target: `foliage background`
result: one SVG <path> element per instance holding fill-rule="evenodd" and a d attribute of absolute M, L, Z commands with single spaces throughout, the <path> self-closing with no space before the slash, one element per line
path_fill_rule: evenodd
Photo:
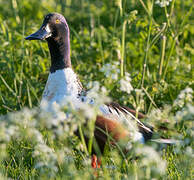
<path fill-rule="evenodd" d="M 193 4 L 192 0 L 175 0 L 169 1 L 170 6 L 160 7 L 155 1 L 147 0 L 125 0 L 121 1 L 117 0 L 54 0 L 24 0 L 0 0 L 0 40 L 1 44 L 0 49 L 0 111 L 1 115 L 20 110 L 24 107 L 32 108 L 38 106 L 47 78 L 49 71 L 49 55 L 47 44 L 42 42 L 33 42 L 25 41 L 24 37 L 37 30 L 41 25 L 44 15 L 50 12 L 59 12 L 65 16 L 69 25 L 71 33 L 71 57 L 74 70 L 78 73 L 81 80 L 86 88 L 89 81 L 97 81 L 108 90 L 108 95 L 119 103 L 134 107 L 140 111 L 149 114 L 154 110 L 161 109 L 163 113 L 167 112 L 166 107 L 171 107 L 170 112 L 174 115 L 182 108 L 186 107 L 187 102 L 193 103 L 192 95 L 194 94 L 192 90 L 190 99 L 182 99 L 186 103 L 181 107 L 174 107 L 173 104 L 182 90 L 188 87 L 194 88 L 193 78 L 194 74 L 194 21 Z M 166 156 L 166 160 L 170 163 L 169 168 L 165 177 L 168 178 L 191 178 L 191 166 L 193 165 L 189 164 L 187 170 L 180 166 L 183 156 L 176 155 L 174 151 L 170 149 Z M 25 177 L 25 173 L 21 175 L 21 171 L 29 168 L 28 177 L 37 177 L 36 171 L 33 175 L 33 170 L 28 167 L 27 168 L 24 161 L 22 167 L 10 165 L 8 176 L 15 178 L 20 176 Z M 131 83 L 134 89 L 131 94 L 121 91 L 119 82 L 122 77 L 122 67 L 125 75 L 130 72 Z M 183 135 L 183 139 L 188 136 L 190 137 L 193 131 L 188 133 L 185 129 L 184 118 L 182 117 L 180 126 L 173 122 L 172 129 L 177 129 L 179 133 Z M 165 137 L 171 137 L 172 132 L 165 132 Z M 11 149 L 16 149 L 13 147 L 21 147 L 21 144 L 13 144 Z M 120 177 L 121 170 L 119 170 L 113 173 Z M 137 94 L 139 89 L 145 94 Z M 192 123 L 190 122 L 187 128 L 192 128 Z M 163 123 L 162 120 L 152 124 Z M 167 119 L 172 115 L 167 113 Z M 82 176 L 87 176 L 82 170 Z M 123 66 L 119 61 L 123 59 Z M 146 63 L 146 69 L 143 68 Z M 187 144 L 189 148 L 191 144 Z M 175 132 L 175 137 L 178 136 Z M 189 119 L 192 120 L 193 116 Z"/>

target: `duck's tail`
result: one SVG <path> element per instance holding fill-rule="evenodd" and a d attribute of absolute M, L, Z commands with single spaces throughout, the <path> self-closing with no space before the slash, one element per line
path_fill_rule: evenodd
<path fill-rule="evenodd" d="M 155 142 L 160 144 L 173 145 L 179 144 L 181 142 L 179 140 L 171 139 L 166 139 L 160 138 L 158 139 L 152 139 L 149 141 Z"/>

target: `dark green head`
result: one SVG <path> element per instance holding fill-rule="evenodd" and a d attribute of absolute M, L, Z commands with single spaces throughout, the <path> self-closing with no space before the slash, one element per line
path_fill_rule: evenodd
<path fill-rule="evenodd" d="M 27 40 L 45 40 L 47 41 L 50 52 L 51 58 L 51 67 L 50 69 L 51 73 L 56 71 L 57 70 L 65 68 L 71 67 L 70 52 L 70 41 L 69 28 L 67 23 L 65 19 L 61 14 L 55 13 L 50 13 L 45 16 L 45 17 L 42 25 L 38 31 L 30 35 L 25 38 Z"/>
<path fill-rule="evenodd" d="M 50 13 L 45 16 L 45 17 L 42 25 L 38 31 L 30 35 L 25 38 L 27 40 L 47 40 L 49 38 L 60 38 L 61 36 L 65 36 L 68 32 L 69 34 L 69 28 L 67 23 L 65 19 L 61 14 L 55 13 Z"/>

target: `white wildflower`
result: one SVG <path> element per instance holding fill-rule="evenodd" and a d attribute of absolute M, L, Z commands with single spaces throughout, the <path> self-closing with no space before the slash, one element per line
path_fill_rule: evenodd
<path fill-rule="evenodd" d="M 111 77 L 113 80 L 117 80 L 118 78 L 118 73 L 114 74 L 112 74 Z"/>
<path fill-rule="evenodd" d="M 194 153 L 192 148 L 190 146 L 186 148 L 186 151 L 185 151 L 188 156 L 194 157 Z"/>
<path fill-rule="evenodd" d="M 51 154 L 55 151 L 54 150 L 50 148 L 45 144 L 44 143 L 40 143 L 35 146 L 35 150 L 33 154 L 34 158 L 36 156 L 42 155 L 40 156 L 44 155 L 47 156 L 45 155 Z"/>
<path fill-rule="evenodd" d="M 6 132 L 7 141 L 8 139 L 9 141 L 11 137 L 17 138 L 18 133 L 17 133 L 19 129 L 18 126 L 13 125 L 9 125 L 11 126 L 7 127 L 5 132 Z"/>
<path fill-rule="evenodd" d="M 41 133 L 39 133 L 41 132 L 35 129 L 31 129 L 32 132 L 35 137 L 36 141 L 36 142 L 40 143 L 44 143 L 43 137 Z"/>
<path fill-rule="evenodd" d="M 107 92 L 106 88 L 104 87 L 100 87 L 99 82 L 93 81 L 95 82 L 92 82 L 88 83 L 87 87 L 89 88 L 87 89 L 91 89 L 87 91 L 87 99 L 86 97 L 85 102 L 87 102 L 89 104 L 94 105 L 94 103 L 96 108 L 99 105 L 103 104 L 105 102 L 109 102 L 109 98 L 106 96 Z"/>
<path fill-rule="evenodd" d="M 129 95 L 133 89 L 132 84 L 131 86 L 131 81 L 130 74 L 128 73 L 126 73 L 124 78 L 120 80 L 120 87 L 121 91 L 127 92 Z"/>
<path fill-rule="evenodd" d="M 40 143 L 35 146 L 35 149 L 33 153 L 33 157 L 37 159 L 37 161 L 35 165 L 35 168 L 44 171 L 44 168 L 48 169 L 53 172 L 50 172 L 51 174 L 58 171 L 58 170 L 57 166 L 56 168 L 57 156 L 53 149 L 48 146 L 47 145 L 43 143 Z"/>
<path fill-rule="evenodd" d="M 148 146 L 144 146 L 142 147 L 137 147 L 135 150 L 136 154 L 141 157 L 142 157 L 141 161 L 141 165 L 146 167 L 150 167 L 155 171 L 161 174 L 165 173 L 166 167 L 166 162 L 160 157 L 159 153 L 155 150 L 154 149 L 154 148 Z"/>
<path fill-rule="evenodd" d="M 168 125 L 173 124 L 175 123 L 175 119 L 174 118 L 171 114 L 171 106 L 166 105 L 162 108 L 164 109 L 153 109 L 150 113 L 148 117 L 150 122 L 151 120 L 153 124 L 157 125 L 159 122 L 159 124 L 163 122 L 164 123 L 171 123 Z"/>
<path fill-rule="evenodd" d="M 120 62 L 115 61 L 117 62 L 113 62 L 111 65 L 110 63 L 106 64 L 102 67 L 100 71 L 103 72 L 104 72 L 104 73 L 107 78 L 112 78 L 110 79 L 117 80 L 118 78 L 118 74 L 120 74 L 119 63 Z"/>
<path fill-rule="evenodd" d="M 190 104 L 187 104 L 185 108 L 184 106 L 184 108 L 177 112 L 176 111 L 175 119 L 178 123 L 179 122 L 183 120 L 193 120 L 194 118 L 194 106 Z"/>
<path fill-rule="evenodd" d="M 9 134 L 7 133 L 6 132 L 6 123 L 5 122 L 1 122 L 0 125 L 0 142 L 8 142 L 10 139 L 11 138 Z"/>
<path fill-rule="evenodd" d="M 169 5 L 172 0 L 156 0 L 155 3 L 156 4 L 160 6 L 160 7 L 164 7 Z"/>
<path fill-rule="evenodd" d="M 187 103 L 192 103 L 193 99 L 193 90 L 189 87 L 187 87 L 183 90 L 182 90 L 176 99 L 173 104 L 174 107 L 176 107 L 176 106 L 181 108 Z"/>
<path fill-rule="evenodd" d="M 136 94 L 140 95 L 144 95 L 143 91 L 141 90 L 143 89 L 135 89 Z"/>
<path fill-rule="evenodd" d="M 187 106 L 189 114 L 190 114 L 194 115 L 194 106 L 190 105 L 192 104 L 187 104 Z"/>

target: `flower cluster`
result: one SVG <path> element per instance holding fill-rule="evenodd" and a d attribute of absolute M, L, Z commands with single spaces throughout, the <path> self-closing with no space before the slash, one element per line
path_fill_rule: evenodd
<path fill-rule="evenodd" d="M 173 104 L 174 108 L 175 107 L 183 108 L 181 107 L 185 106 L 185 104 L 194 102 L 193 101 L 193 90 L 189 87 L 188 87 L 186 88 L 180 92 L 180 93 L 176 99 Z"/>
<path fill-rule="evenodd" d="M 119 63 L 118 61 L 114 61 L 111 65 L 110 63 L 104 65 L 101 69 L 100 71 L 104 73 L 105 75 L 105 77 L 110 78 L 114 80 L 118 80 L 118 75 L 120 74 Z"/>
<path fill-rule="evenodd" d="M 172 0 L 156 0 L 155 3 L 156 4 L 160 6 L 160 7 L 164 7 L 169 5 Z"/>
<path fill-rule="evenodd" d="M 135 150 L 137 156 L 141 158 L 141 164 L 142 168 L 145 167 L 143 168 L 147 168 L 150 170 L 148 171 L 153 171 L 154 173 L 163 174 L 165 173 L 166 169 L 166 164 L 165 160 L 162 159 L 160 155 L 153 147 L 145 146 L 143 148 L 141 147 L 137 147 Z"/>
<path fill-rule="evenodd" d="M 131 78 L 129 73 L 125 73 L 124 79 L 123 77 L 120 81 L 120 87 L 121 91 L 123 91 L 129 94 L 130 94 L 133 89 L 133 88 L 131 84 Z"/>

